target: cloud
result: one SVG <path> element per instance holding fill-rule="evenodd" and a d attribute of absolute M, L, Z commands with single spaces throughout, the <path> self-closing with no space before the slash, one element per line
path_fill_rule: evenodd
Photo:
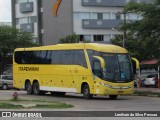
<path fill-rule="evenodd" d="M 0 22 L 11 22 L 11 0 L 0 0 Z"/>

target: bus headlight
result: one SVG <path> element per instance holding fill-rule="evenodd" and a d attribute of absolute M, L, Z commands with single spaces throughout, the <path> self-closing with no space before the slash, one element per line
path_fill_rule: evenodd
<path fill-rule="evenodd" d="M 100 84 L 106 87 L 111 88 L 112 88 L 112 86 L 105 84 L 102 82 L 100 82 Z"/>
<path fill-rule="evenodd" d="M 133 85 L 129 86 L 113 86 L 106 84 L 105 84 L 102 82 L 98 83 L 106 87 L 113 89 L 128 89 L 133 88 Z"/>

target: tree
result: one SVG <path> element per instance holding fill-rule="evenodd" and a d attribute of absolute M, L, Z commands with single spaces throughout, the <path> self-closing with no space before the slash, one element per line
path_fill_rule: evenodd
<path fill-rule="evenodd" d="M 126 47 L 131 53 L 133 56 L 138 58 L 139 60 L 154 59 L 154 58 L 159 59 L 160 57 L 160 34 L 160 13 L 159 15 L 160 9 L 160 2 L 159 0 L 155 0 L 155 1 L 148 4 L 144 3 L 129 2 L 124 8 L 124 12 L 127 13 L 137 13 L 142 16 L 142 19 L 135 21 L 129 21 L 125 24 L 123 24 L 123 23 L 119 25 L 119 30 L 123 32 L 125 30 L 127 30 L 127 34 Z"/>
<path fill-rule="evenodd" d="M 10 59 L 9 59 L 13 53 L 14 49 L 18 47 L 27 47 L 37 45 L 32 42 L 33 36 L 31 33 L 26 33 L 28 32 L 21 31 L 15 28 L 8 26 L 0 26 L 0 73 L 1 75 L 1 70 L 2 70 L 4 65 L 8 63 Z"/>
<path fill-rule="evenodd" d="M 79 43 L 80 39 L 80 37 L 78 35 L 74 34 L 72 35 L 68 35 L 65 37 L 60 39 L 59 43 Z"/>

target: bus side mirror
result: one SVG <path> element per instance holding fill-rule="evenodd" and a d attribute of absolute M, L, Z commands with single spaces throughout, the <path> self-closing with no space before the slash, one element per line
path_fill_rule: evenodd
<path fill-rule="evenodd" d="M 133 58 L 131 58 L 133 65 L 136 65 L 132 67 L 135 67 L 133 68 L 137 70 L 140 69 L 140 65 L 139 61 L 135 58 L 131 57 Z"/>
<path fill-rule="evenodd" d="M 100 61 L 96 60 L 94 60 L 93 65 L 93 72 L 95 76 L 96 74 L 96 76 L 101 78 L 102 74 L 101 64 Z"/>
<path fill-rule="evenodd" d="M 93 71 L 94 75 L 96 75 L 98 77 L 102 77 L 103 73 L 103 69 L 105 68 L 105 63 L 104 59 L 98 56 L 93 56 L 94 60 L 93 61 Z"/>
<path fill-rule="evenodd" d="M 139 61 L 135 58 L 132 57 L 131 59 L 133 68 L 133 74 L 136 75 L 137 75 L 137 70 L 139 70 L 138 76 L 140 79 L 140 65 Z"/>
<path fill-rule="evenodd" d="M 93 56 L 94 59 L 99 61 L 100 63 L 100 65 L 102 69 L 105 68 L 105 62 L 103 58 L 98 56 Z"/>

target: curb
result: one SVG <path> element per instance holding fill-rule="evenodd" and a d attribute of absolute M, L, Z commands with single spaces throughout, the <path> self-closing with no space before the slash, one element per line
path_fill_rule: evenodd
<path fill-rule="evenodd" d="M 138 90 L 134 91 L 136 93 L 133 93 L 133 96 L 141 96 L 154 97 L 160 97 L 160 93 L 159 92 L 145 91 L 139 91 Z"/>

